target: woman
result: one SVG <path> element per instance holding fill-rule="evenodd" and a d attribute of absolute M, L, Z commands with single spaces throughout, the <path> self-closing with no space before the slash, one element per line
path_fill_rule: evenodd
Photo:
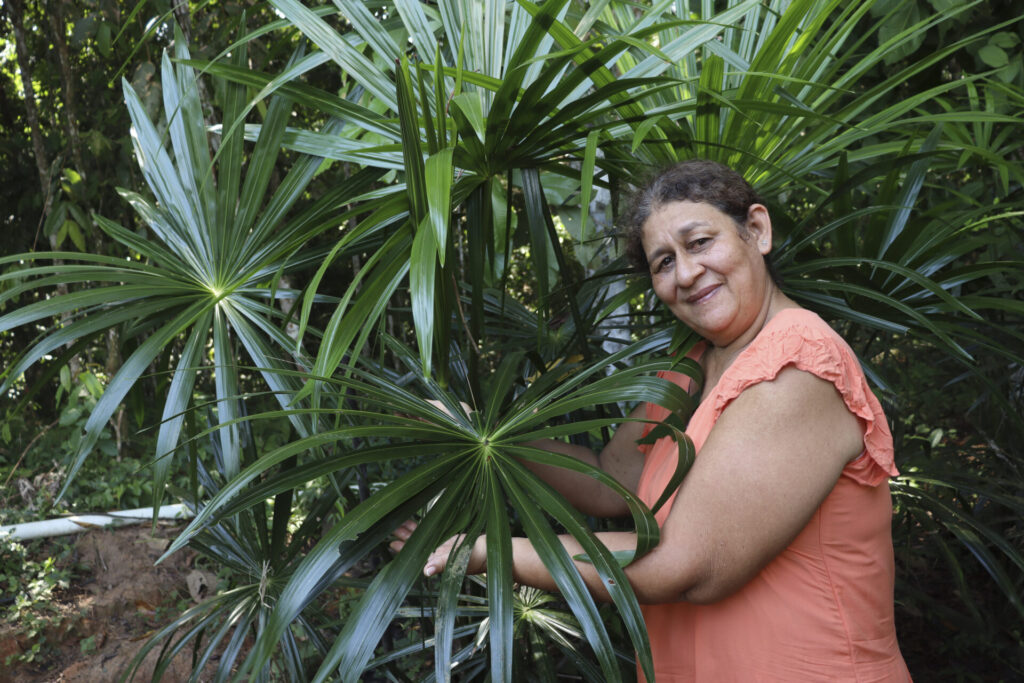
<path fill-rule="evenodd" d="M 658 681 L 905 681 L 910 679 L 897 644 L 893 621 L 893 555 L 890 531 L 891 505 L 886 479 L 897 474 L 888 426 L 851 350 L 823 321 L 785 296 L 775 283 L 767 260 L 773 235 L 768 210 L 746 182 L 732 170 L 710 161 L 679 163 L 660 174 L 638 194 L 628 215 L 630 253 L 650 274 L 655 293 L 675 315 L 705 339 L 691 353 L 705 371 L 700 403 L 686 430 L 698 451 L 695 463 L 680 488 L 656 516 L 662 529 L 660 545 L 624 570 L 643 606 Z M 554 440 L 539 445 L 598 465 L 652 506 L 675 471 L 676 445 L 666 437 L 648 448 L 635 443 L 651 428 L 649 423 L 625 422 L 600 455 Z M 593 480 L 556 468 L 535 469 L 585 513 L 608 515 L 626 514 L 624 502 Z M 554 581 L 526 538 L 513 542 L 514 574 L 518 582 L 555 591 Z M 607 532 L 598 534 L 612 551 L 636 547 L 633 533 Z M 594 596 L 609 599 L 592 565 L 577 563 Z M 424 572 L 429 575 L 442 570 L 454 539 L 431 555 Z M 475 545 L 469 571 L 484 571 L 485 538 Z M 660 420 L 665 411 L 657 406 L 639 406 L 630 417 Z M 688 377 L 664 372 L 665 377 L 691 391 Z M 568 535 L 562 541 L 572 555 L 583 551 Z M 399 547 L 414 526 L 398 530 Z"/>

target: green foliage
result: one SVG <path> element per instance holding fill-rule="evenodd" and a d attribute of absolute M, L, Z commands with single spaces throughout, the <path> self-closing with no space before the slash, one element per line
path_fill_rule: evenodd
<path fill-rule="evenodd" d="M 0 538 L 0 621 L 14 626 L 14 630 L 7 636 L 25 640 L 30 646 L 26 651 L 8 656 L 2 665 L 10 667 L 13 661 L 31 662 L 45 655 L 50 647 L 55 644 L 52 639 L 66 617 L 54 604 L 55 593 L 68 589 L 73 569 L 69 556 L 73 550 L 68 544 L 60 544 L 41 560 L 36 559 L 39 541 L 26 545 L 4 536 Z"/>
<path fill-rule="evenodd" d="M 150 489 L 157 501 L 180 466 L 188 472 L 175 489 L 198 513 L 171 550 L 190 545 L 226 571 L 228 588 L 162 629 L 164 663 L 181 648 L 196 646 L 198 670 L 217 653 L 222 677 L 356 680 L 369 667 L 398 677 L 434 671 L 504 680 L 523 675 L 516 662 L 560 662 L 542 673 L 552 681 L 564 667 L 592 681 L 629 678 L 621 650 L 633 649 L 649 669 L 645 630 L 618 561 L 593 540 L 594 520 L 584 520 L 520 464 L 525 459 L 586 471 L 579 463 L 527 445 L 544 436 L 597 445 L 635 402 L 652 401 L 686 414 L 687 399 L 650 376 L 685 339 L 654 305 L 645 282 L 627 280 L 607 219 L 639 177 L 657 165 L 701 155 L 744 171 L 770 206 L 786 293 L 835 322 L 863 360 L 892 418 L 903 477 L 894 484 L 902 618 L 963 613 L 950 627 L 955 653 L 991 652 L 992 674 L 1012 679 L 1021 666 L 995 650 L 1019 647 L 1023 566 L 1020 544 L 1020 388 L 1022 298 L 1021 21 L 998 21 L 1001 2 L 792 0 L 674 3 L 336 2 L 332 8 L 271 0 L 275 16 L 247 35 L 230 8 L 192 17 L 216 38 L 192 55 L 168 23 L 157 21 L 141 51 L 174 37 L 173 53 L 145 60 L 123 84 L 136 159 L 149 194 L 120 190 L 135 216 L 94 211 L 87 188 L 100 174 L 61 171 L 60 201 L 42 224 L 62 252 L 17 254 L 0 260 L 4 391 L 24 405 L 43 401 L 57 423 L 50 435 L 69 449 L 67 496 L 111 450 L 108 424 L 124 401 L 133 426 L 149 428 L 138 451 L 155 472 Z M 490 573 L 464 590 L 465 548 L 435 585 L 419 583 L 421 562 L 440 540 L 459 532 L 487 535 Z M 507 560 L 512 533 L 530 536 L 562 589 L 562 600 L 512 586 Z M 576 535 L 595 565 L 618 586 L 614 607 L 597 608 L 553 534 Z M 75 23 L 74 35 L 103 51 L 120 49 L 99 13 Z M 106 334 L 117 341 L 92 356 L 126 359 L 61 374 L 59 368 Z M 622 490 L 643 546 L 658 542 L 651 511 Z M 380 552 L 392 529 L 412 515 L 420 528 L 394 560 Z M 395 630 L 414 616 L 409 601 L 428 618 L 418 636 Z M 12 445 L 26 413 L 11 410 L 3 436 Z M 140 187 L 122 164 L 120 186 Z M 53 401 L 40 388 L 60 382 Z M 93 134 L 98 151 L 116 146 Z"/>
<path fill-rule="evenodd" d="M 155 484 L 151 477 L 140 476 L 144 466 L 138 459 L 119 452 L 115 430 L 109 423 L 100 435 L 94 450 L 102 457 L 84 462 L 80 476 L 68 482 L 63 498 L 58 496 L 69 465 L 82 440 L 83 428 L 103 394 L 105 378 L 101 369 L 94 368 L 81 371 L 76 382 L 72 381 L 68 367 L 62 367 L 59 373 L 58 385 L 53 400 L 58 413 L 53 423 L 40 427 L 35 425 L 22 413 L 11 413 L 4 423 L 12 433 L 7 444 L 19 450 L 19 456 L 6 458 L 0 465 L 0 477 L 8 487 L 0 505 L 0 523 L 9 524 L 72 512 L 104 512 L 113 510 L 142 508 L 153 503 Z M 134 448 L 140 450 L 153 441 L 140 433 L 132 440 Z M 171 469 L 170 478 L 180 485 L 185 471 L 183 467 Z"/>
<path fill-rule="evenodd" d="M 602 680 L 602 674 L 590 657 L 579 649 L 584 636 L 575 618 L 554 595 L 526 586 L 519 586 L 512 591 L 513 619 L 513 658 L 521 663 L 531 680 L 552 680 L 557 671 L 562 676 L 573 675 L 592 682 Z M 457 648 L 453 654 L 452 677 L 473 681 L 487 674 L 490 642 L 490 623 L 487 617 L 487 583 L 480 576 L 468 576 L 455 610 L 460 623 L 453 633 Z M 439 617 L 431 604 L 401 608 L 397 615 L 406 619 L 405 633 L 407 640 L 395 642 L 390 650 L 372 660 L 367 667 L 369 671 L 391 671 L 388 667 L 399 666 L 401 672 L 414 679 L 423 679 L 427 673 L 421 670 L 430 651 L 437 647 L 437 639 L 424 637 L 419 632 L 419 624 Z M 634 666 L 632 653 L 618 650 L 616 654 L 623 678 L 628 678 Z M 602 615 L 611 629 L 620 623 L 612 609 L 601 609 Z M 615 642 L 625 642 L 625 634 L 617 632 Z M 432 595 L 410 595 L 413 602 Z"/>
<path fill-rule="evenodd" d="M 41 284 L 88 282 L 95 286 L 67 295 L 30 304 L 0 318 L 0 331 L 59 314 L 78 317 L 24 351 L 8 370 L 3 392 L 32 364 L 62 344 L 89 338 L 99 330 L 120 326 L 138 345 L 110 380 L 91 413 L 67 472 L 72 479 L 99 439 L 104 426 L 153 362 L 167 365 L 176 339 L 183 334 L 187 342 L 173 362 L 156 443 L 155 490 L 159 498 L 171 464 L 170 454 L 177 444 L 208 343 L 211 347 L 218 419 L 227 423 L 237 415 L 236 396 L 240 392 L 235 367 L 238 344 L 259 365 L 271 390 L 283 393 L 298 390 L 273 372 L 284 365 L 276 348 L 301 364 L 304 354 L 281 329 L 286 316 L 273 308 L 278 299 L 295 296 L 279 283 L 283 274 L 314 257 L 295 254 L 312 236 L 332 226 L 318 215 L 363 190 L 372 173 L 354 179 L 345 192 L 335 192 L 312 204 L 289 224 L 280 224 L 297 203 L 321 161 L 311 157 L 298 161 L 275 195 L 264 198 L 288 115 L 288 103 L 280 98 L 271 103 L 249 174 L 241 181 L 241 130 L 227 131 L 219 150 L 223 170 L 216 191 L 212 184 L 212 167 L 195 76 L 187 66 L 174 67 L 166 55 L 162 69 L 164 101 L 169 112 L 168 131 L 175 153 L 175 161 L 166 152 L 160 132 L 147 117 L 135 92 L 125 83 L 125 96 L 133 119 L 135 150 L 157 202 L 124 190 L 123 195 L 159 241 L 142 239 L 138 234 L 97 215 L 98 224 L 133 255 L 123 260 L 80 254 L 83 264 L 74 267 L 59 261 L 29 269 Z M 230 474 L 237 473 L 237 427 L 229 426 L 221 434 Z M 241 111 L 244 93 L 238 88 L 228 99 L 231 119 Z M 39 254 L 12 256 L 4 261 L 40 260 Z M 297 416 L 293 421 L 300 433 L 310 431 L 310 426 Z M 8 292 L 6 298 L 31 285 L 26 283 Z M 189 57 L 179 40 L 178 58 Z M 244 60 L 245 51 L 239 51 L 235 60 Z"/>
<path fill-rule="evenodd" d="M 262 639 L 285 597 L 285 588 L 301 564 L 302 553 L 314 543 L 339 501 L 347 498 L 346 481 L 335 479 L 332 486 L 324 489 L 308 486 L 278 490 L 238 513 L 180 538 L 221 574 L 225 587 L 198 605 L 178 612 L 149 640 L 132 661 L 124 676 L 130 678 L 152 648 L 162 645 L 153 676 L 158 680 L 176 654 L 188 646 L 194 653 L 194 670 L 199 673 L 213 660 L 221 676 L 250 660 L 243 657 L 250 636 Z M 321 608 L 311 604 L 286 631 L 277 634 L 277 649 L 249 675 L 248 680 L 305 680 L 306 660 L 322 658 L 329 646 L 319 629 L 326 620 Z M 216 499 L 229 477 L 220 439 L 212 429 L 206 437 L 217 469 L 209 470 L 197 459 L 192 489 L 176 491 L 194 511 L 203 512 L 206 498 Z M 252 466 L 257 457 L 250 423 L 240 423 L 239 432 L 249 446 L 243 455 L 244 464 Z M 333 587 L 352 566 L 337 562 L 321 579 L 325 588 Z M 275 479 L 295 479 L 296 461 L 291 457 L 272 470 Z"/>

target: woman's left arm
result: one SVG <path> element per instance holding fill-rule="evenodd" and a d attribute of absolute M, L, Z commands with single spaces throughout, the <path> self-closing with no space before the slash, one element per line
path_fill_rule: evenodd
<path fill-rule="evenodd" d="M 715 603 L 739 589 L 796 537 L 837 482 L 843 467 L 863 451 L 863 429 L 832 384 L 798 368 L 786 367 L 771 381 L 758 382 L 742 392 L 720 415 L 678 493 L 664 525 L 658 547 L 626 568 L 626 574 L 641 603 L 662 603 L 682 600 L 699 603 Z M 514 573 L 517 582 L 554 591 L 557 587 L 527 539 L 513 539 Z M 635 548 L 635 536 L 627 532 L 602 532 L 597 535 L 612 551 Z M 610 599 L 592 564 L 576 563 L 593 594 L 600 599 Z M 434 573 L 441 571 L 450 550 L 450 541 L 433 552 L 424 571 Z M 478 541 L 469 570 L 482 571 L 484 540 Z M 561 537 L 570 556 L 582 551 L 572 536 Z"/>

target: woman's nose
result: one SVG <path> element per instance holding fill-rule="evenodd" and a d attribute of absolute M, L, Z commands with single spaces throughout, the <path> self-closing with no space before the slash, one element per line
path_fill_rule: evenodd
<path fill-rule="evenodd" d="M 687 288 L 693 285 L 704 269 L 702 265 L 697 261 L 692 258 L 678 258 L 675 265 L 675 272 L 676 286 L 683 288 Z"/>

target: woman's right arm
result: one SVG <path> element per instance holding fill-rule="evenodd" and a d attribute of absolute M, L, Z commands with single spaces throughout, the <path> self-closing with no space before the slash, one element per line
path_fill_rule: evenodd
<path fill-rule="evenodd" d="M 532 441 L 525 445 L 566 455 L 599 468 L 635 494 L 645 457 L 635 442 L 641 437 L 645 423 L 633 420 L 644 418 L 646 405 L 642 403 L 629 414 L 630 420 L 621 422 L 610 440 L 598 455 L 588 448 L 552 439 Z M 572 505 L 585 514 L 601 517 L 617 517 L 629 514 L 629 509 L 621 497 L 611 489 L 589 476 L 562 468 L 523 460 L 523 464 L 563 495 Z"/>

